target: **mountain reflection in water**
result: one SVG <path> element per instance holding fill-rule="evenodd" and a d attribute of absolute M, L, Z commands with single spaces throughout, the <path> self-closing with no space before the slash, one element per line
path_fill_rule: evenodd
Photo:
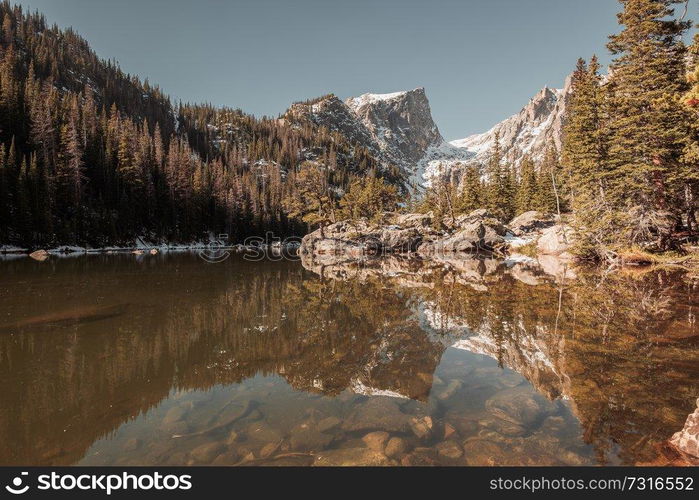
<path fill-rule="evenodd" d="M 533 263 L 477 259 L 425 262 L 385 259 L 365 265 L 243 261 L 240 257 L 210 265 L 190 253 L 153 256 L 109 255 L 35 262 L 27 258 L 0 262 L 0 465 L 115 464 L 207 464 L 382 465 L 391 464 L 502 465 L 691 463 L 693 459 L 668 445 L 668 439 L 683 428 L 699 394 L 699 328 L 696 323 L 699 282 L 687 274 L 667 271 L 627 274 L 553 268 L 550 275 Z"/>

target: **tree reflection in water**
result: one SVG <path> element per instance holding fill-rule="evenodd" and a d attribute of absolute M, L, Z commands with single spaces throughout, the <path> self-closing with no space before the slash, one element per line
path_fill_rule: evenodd
<path fill-rule="evenodd" d="M 0 404 L 0 464 L 142 463 L 349 463 L 444 464 L 661 463 L 689 460 L 666 443 L 685 423 L 699 393 L 699 333 L 695 320 L 697 282 L 678 272 L 662 271 L 628 274 L 554 268 L 552 276 L 531 262 L 461 259 L 426 262 L 386 259 L 360 265 L 277 262 L 252 263 L 236 259 L 210 266 L 191 254 L 151 256 L 100 256 L 38 262 L 19 260 L 0 263 L 0 376 L 4 382 Z M 235 418 L 245 402 L 255 401 L 243 417 Z M 172 439 L 172 434 L 203 433 L 189 439 Z"/>

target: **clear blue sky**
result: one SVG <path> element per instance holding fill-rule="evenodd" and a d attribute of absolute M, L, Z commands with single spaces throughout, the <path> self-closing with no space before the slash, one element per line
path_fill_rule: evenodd
<path fill-rule="evenodd" d="M 615 0 L 183 0 L 28 0 L 18 2 L 44 13 L 50 23 L 72 27 L 82 34 L 101 57 L 116 59 L 125 71 L 148 78 L 176 100 L 238 107 L 256 115 L 278 115 L 292 102 L 332 92 L 342 98 L 369 92 L 382 93 L 425 86 L 435 119 L 445 139 L 456 139 L 490 128 L 493 124 L 518 111 L 543 86 L 559 87 L 579 57 L 598 53 L 605 64 L 609 60 L 605 47 L 607 36 L 618 30 L 615 15 L 621 5 Z"/>

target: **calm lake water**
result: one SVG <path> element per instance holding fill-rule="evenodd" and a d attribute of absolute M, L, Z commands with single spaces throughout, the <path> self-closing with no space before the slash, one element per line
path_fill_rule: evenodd
<path fill-rule="evenodd" d="M 548 275 L 531 263 L 468 259 L 427 264 L 387 259 L 369 267 L 304 265 L 298 262 L 245 262 L 239 255 L 213 265 L 192 254 L 163 254 L 154 256 L 106 255 L 34 261 L 28 258 L 0 261 L 0 465 L 106 465 L 215 464 L 332 465 L 336 464 L 575 465 L 663 463 L 667 439 L 682 428 L 699 395 L 699 281 L 696 276 L 668 271 L 606 274 L 577 272 L 577 279 Z"/>

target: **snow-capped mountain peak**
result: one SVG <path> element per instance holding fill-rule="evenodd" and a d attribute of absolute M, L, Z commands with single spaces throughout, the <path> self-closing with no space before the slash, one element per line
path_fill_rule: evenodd
<path fill-rule="evenodd" d="M 525 154 L 530 154 L 536 161 L 541 159 L 549 145 L 555 145 L 560 151 L 562 140 L 562 134 L 566 116 L 566 107 L 571 88 L 571 77 L 566 80 L 565 86 L 560 89 L 553 89 L 546 86 L 530 99 L 529 103 L 518 113 L 497 124 L 485 133 L 472 135 L 463 139 L 451 141 L 451 145 L 469 151 L 474 155 L 472 161 L 484 163 L 487 159 L 493 146 L 496 134 L 499 134 L 500 144 L 505 158 L 517 166 Z"/>
<path fill-rule="evenodd" d="M 517 166 L 525 154 L 529 154 L 536 160 L 541 159 L 547 147 L 552 144 L 560 149 L 567 102 L 571 86 L 570 76 L 563 89 L 552 89 L 547 86 L 538 92 L 520 112 L 499 123 L 486 132 L 448 143 L 443 139 L 432 117 L 429 102 L 424 88 L 380 94 L 368 93 L 342 101 L 332 94 L 311 101 L 293 104 L 286 113 L 287 118 L 307 120 L 343 134 L 350 142 L 365 147 L 385 164 L 399 167 L 412 186 L 428 186 L 434 178 L 447 177 L 458 182 L 466 166 L 486 163 L 497 133 L 505 159 Z"/>
<path fill-rule="evenodd" d="M 379 94 L 371 93 L 367 93 L 357 97 L 351 97 L 347 99 L 346 104 L 352 109 L 358 108 L 363 105 L 400 98 L 406 95 L 410 91 L 398 91 L 398 92 Z M 423 88 L 422 87 L 414 90 L 421 90 L 424 92 Z"/>

